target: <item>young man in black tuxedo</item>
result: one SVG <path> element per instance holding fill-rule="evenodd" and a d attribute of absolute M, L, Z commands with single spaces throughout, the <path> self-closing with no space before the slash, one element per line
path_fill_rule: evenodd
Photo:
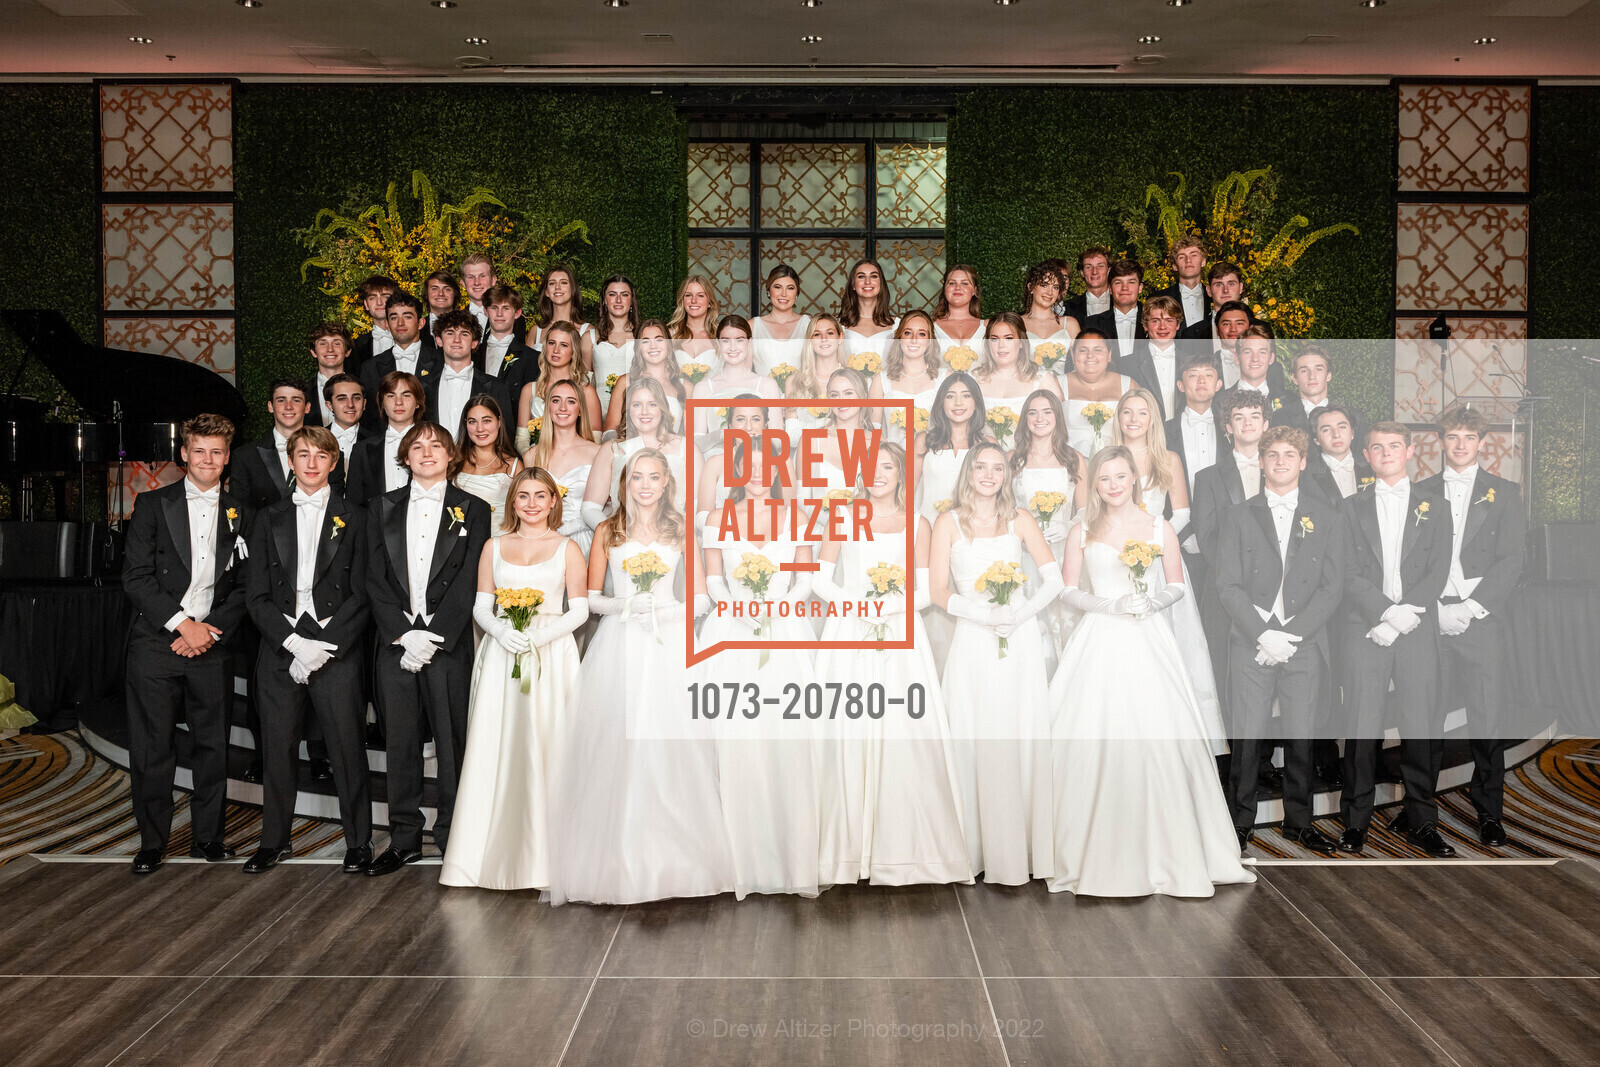
<path fill-rule="evenodd" d="M 1267 398 L 1269 421 L 1277 416 L 1295 398 L 1285 387 L 1281 368 L 1277 363 L 1272 331 L 1262 323 L 1247 327 L 1236 342 L 1239 379 L 1231 388 L 1256 391 Z"/>
<path fill-rule="evenodd" d="M 402 461 L 401 444 L 406 434 L 426 413 L 426 391 L 416 375 L 395 371 L 385 376 L 379 385 L 375 404 L 371 405 L 381 412 L 381 429 L 366 433 L 357 441 L 351 462 L 347 496 L 356 506 L 364 506 L 385 493 L 409 484 L 410 475 Z"/>
<path fill-rule="evenodd" d="M 1210 325 L 1211 297 L 1205 282 L 1204 274 L 1207 258 L 1203 246 L 1197 238 L 1191 236 L 1179 239 L 1169 251 L 1169 263 L 1174 275 L 1174 283 L 1156 294 L 1170 297 L 1178 302 L 1182 313 L 1178 321 L 1181 329 Z"/>
<path fill-rule="evenodd" d="M 261 638 L 253 692 L 259 714 L 263 767 L 263 824 L 260 846 L 243 867 L 246 874 L 265 872 L 291 856 L 290 835 L 294 811 L 298 751 L 309 715 L 316 716 L 339 799 L 346 846 L 343 869 L 347 874 L 363 872 L 371 863 L 371 806 L 366 756 L 361 654 L 369 611 L 366 595 L 364 510 L 352 506 L 327 483 L 340 449 L 330 430 L 312 426 L 296 433 L 289 441 L 296 487 L 290 496 L 255 516 L 246 568 L 247 606 Z"/>
<path fill-rule="evenodd" d="M 1136 342 L 1131 356 L 1118 361 L 1118 370 L 1128 375 L 1155 395 L 1160 406 L 1158 416 L 1164 424 L 1175 412 L 1181 400 L 1177 392 L 1178 369 L 1183 357 L 1177 337 L 1183 311 L 1176 300 L 1169 296 L 1157 295 L 1146 301 L 1143 312 L 1144 340 Z"/>
<path fill-rule="evenodd" d="M 1249 317 L 1249 308 L 1243 301 L 1243 273 L 1236 264 L 1224 261 L 1212 266 L 1206 288 L 1207 304 L 1208 309 L 1206 317 L 1197 322 L 1187 322 L 1181 334 L 1186 339 L 1219 341 L 1223 336 L 1221 329 L 1221 313 L 1228 304 L 1241 304 Z"/>
<path fill-rule="evenodd" d="M 1337 504 L 1353 498 L 1361 486 L 1374 481 L 1371 468 L 1352 446 L 1356 438 L 1357 415 L 1346 406 L 1334 403 L 1317 409 L 1311 419 L 1316 448 L 1314 457 L 1308 466 L 1309 481 L 1319 487 L 1324 496 Z"/>
<path fill-rule="evenodd" d="M 519 400 L 524 385 L 538 378 L 539 368 L 538 353 L 525 343 L 525 321 L 522 315 L 523 297 L 513 286 L 494 285 L 484 294 L 484 303 L 488 325 L 481 341 L 473 356 L 475 365 L 504 385 L 508 396 Z"/>
<path fill-rule="evenodd" d="M 1436 609 L 1444 671 L 1460 680 L 1469 722 L 1474 771 L 1468 793 L 1477 813 L 1480 842 L 1493 848 L 1508 844 L 1503 824 L 1505 752 L 1512 742 L 1504 737 L 1502 717 L 1511 697 L 1505 659 L 1504 606 L 1523 569 L 1526 527 L 1517 484 L 1488 473 L 1479 465 L 1480 453 L 1490 425 L 1478 410 L 1459 406 L 1446 412 L 1438 419 L 1446 470 L 1421 482 L 1419 489 L 1449 502 L 1453 534 L 1449 577 Z"/>
<path fill-rule="evenodd" d="M 1341 812 L 1345 826 L 1339 849 L 1358 854 L 1364 850 L 1374 806 L 1375 774 L 1391 681 L 1400 710 L 1401 773 L 1405 794 L 1403 811 L 1390 828 L 1406 831 L 1408 842 L 1437 859 L 1455 854 L 1438 830 L 1435 792 L 1443 748 L 1438 701 L 1439 640 L 1436 611 L 1451 571 L 1452 533 L 1449 503 L 1408 480 L 1407 465 L 1414 453 L 1410 430 L 1398 422 L 1378 422 L 1367 431 L 1365 454 L 1377 480 L 1345 507 L 1349 550 L 1346 564 L 1344 666 L 1345 752 Z"/>
<path fill-rule="evenodd" d="M 292 488 L 288 447 L 288 439 L 304 426 L 309 403 L 307 385 L 295 379 L 280 379 L 272 383 L 269 404 L 274 423 L 272 431 L 265 437 L 235 450 L 229 474 L 229 491 L 253 511 L 264 509 L 287 497 Z M 330 483 L 340 493 L 344 489 L 346 470 L 342 461 L 335 464 Z"/>
<path fill-rule="evenodd" d="M 394 339 L 387 328 L 387 300 L 400 289 L 394 279 L 381 275 L 372 275 L 362 282 L 358 289 L 358 296 L 373 325 L 370 332 L 353 340 L 346 367 L 347 372 L 360 378 L 363 367 L 371 359 L 392 347 Z"/>
<path fill-rule="evenodd" d="M 348 475 L 355 447 L 363 435 L 362 418 L 366 407 L 365 393 L 358 379 L 350 374 L 338 374 L 323 384 L 323 399 L 332 416 L 326 427 L 332 432 L 339 447 L 341 464 Z"/>
<path fill-rule="evenodd" d="M 390 297 L 386 320 L 394 342 L 391 348 L 368 362 L 362 367 L 361 382 L 369 403 L 363 420 L 370 430 L 382 429 L 382 412 L 377 401 L 381 396 L 380 385 L 389 374 L 397 371 L 414 376 L 424 383 L 442 367 L 443 359 L 430 332 L 425 335 L 422 331 L 423 306 L 416 298 L 404 293 L 397 293 Z"/>
<path fill-rule="evenodd" d="M 425 280 L 421 296 L 426 304 L 427 318 L 422 331 L 430 337 L 436 336 L 438 320 L 445 314 L 458 308 L 461 296 L 460 282 L 449 271 L 434 271 Z"/>
<path fill-rule="evenodd" d="M 350 373 L 350 339 L 348 331 L 340 324 L 329 322 L 314 327 L 308 337 L 313 361 L 312 374 L 308 376 L 307 383 L 310 388 L 310 401 L 304 424 L 308 426 L 332 426 L 333 413 L 326 395 L 326 384 L 338 375 Z"/>
<path fill-rule="evenodd" d="M 1178 369 L 1177 390 L 1183 405 L 1164 427 L 1167 446 L 1183 461 L 1191 501 L 1194 497 L 1196 478 L 1199 472 L 1213 466 L 1221 453 L 1224 439 L 1220 409 L 1216 402 L 1221 387 L 1221 361 L 1214 352 L 1191 351 L 1184 354 Z"/>
<path fill-rule="evenodd" d="M 1314 412 L 1330 403 L 1329 388 L 1332 378 L 1331 357 L 1321 345 L 1313 344 L 1300 349 L 1294 356 L 1291 375 L 1299 395 L 1292 400 L 1287 399 L 1273 417 L 1273 425 L 1293 426 L 1311 434 L 1312 430 L 1311 417 Z"/>
<path fill-rule="evenodd" d="M 1229 796 L 1241 849 L 1248 845 L 1255 823 L 1259 765 L 1276 744 L 1261 738 L 1280 732 L 1284 751 L 1282 836 L 1316 853 L 1333 854 L 1337 844 L 1313 826 L 1312 741 L 1329 654 L 1326 630 L 1343 599 L 1343 549 L 1339 513 L 1330 502 L 1300 491 L 1299 482 L 1307 461 L 1310 440 L 1301 429 L 1274 426 L 1259 441 L 1264 491 L 1224 514 L 1217 552 L 1216 586 L 1230 619 L 1228 696 L 1233 736 Z M 1281 716 L 1274 730 L 1273 709 L 1275 700 Z"/>
<path fill-rule="evenodd" d="M 384 709 L 388 764 L 388 797 L 391 845 L 368 869 L 369 876 L 391 874 L 422 856 L 423 722 L 431 727 L 437 758 L 437 814 L 433 834 L 441 853 L 446 848 L 463 757 L 474 645 L 471 625 L 481 551 L 489 536 L 489 506 L 448 482 L 447 473 L 459 454 L 452 437 L 433 422 L 421 422 L 406 433 L 400 448 L 412 478 L 411 485 L 383 494 L 370 505 L 368 520 L 368 593 L 371 599 L 378 652 L 377 681 Z"/>
<path fill-rule="evenodd" d="M 1113 358 L 1113 369 L 1130 374 L 1119 361 L 1132 357 L 1136 342 L 1146 337 L 1139 299 L 1143 284 L 1142 269 L 1135 261 L 1124 259 L 1112 264 L 1109 271 L 1109 289 L 1111 296 L 1111 306 L 1105 312 L 1090 316 L 1083 324 L 1083 329 L 1096 329 L 1112 342 Z"/>
<path fill-rule="evenodd" d="M 494 397 L 502 412 L 514 410 L 502 382 L 474 364 L 473 353 L 480 336 L 476 320 L 467 311 L 458 309 L 439 317 L 436 332 L 445 363 L 438 374 L 430 376 L 424 383 L 426 411 L 460 443 L 463 436 L 462 418 L 470 398 L 484 393 Z"/>
<path fill-rule="evenodd" d="M 1076 319 L 1081 328 L 1086 327 L 1089 320 L 1095 316 L 1111 310 L 1111 296 L 1109 286 L 1110 252 L 1101 246 L 1092 246 L 1082 251 L 1077 260 L 1077 271 L 1084 278 L 1085 292 L 1064 299 L 1062 314 Z"/>
<path fill-rule="evenodd" d="M 245 615 L 245 591 L 237 564 L 246 554 L 247 505 L 221 488 L 234 428 L 223 416 L 207 414 L 186 421 L 182 428 L 185 479 L 138 495 L 128 526 L 121 583 L 135 611 L 127 643 L 126 687 L 132 803 L 141 843 L 132 865 L 135 874 L 150 874 L 163 862 L 171 828 L 178 720 L 181 712 L 190 739 L 192 856 L 216 863 L 235 854 L 224 842 L 224 807 L 226 802 L 229 693 L 233 685 L 220 644 L 232 637 Z"/>

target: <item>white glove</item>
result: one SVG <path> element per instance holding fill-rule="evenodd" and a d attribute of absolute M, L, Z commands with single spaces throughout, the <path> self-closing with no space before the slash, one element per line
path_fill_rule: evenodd
<path fill-rule="evenodd" d="M 1044 525 L 1041 532 L 1046 543 L 1052 545 L 1060 543 L 1065 540 L 1067 531 L 1061 524 L 1053 520 Z"/>
<path fill-rule="evenodd" d="M 584 525 L 591 529 L 597 528 L 606 516 L 604 503 L 596 503 L 585 499 L 580 506 L 580 514 Z"/>
<path fill-rule="evenodd" d="M 308 676 L 325 665 L 338 650 L 338 646 L 329 642 L 313 640 L 292 632 L 285 640 L 282 647 L 290 653 Z"/>
<path fill-rule="evenodd" d="M 948 600 L 946 609 L 951 616 L 969 621 L 981 626 L 992 627 L 1010 621 L 1014 624 L 1014 613 L 1002 614 L 1002 605 L 985 605 L 967 598 L 959 594 L 952 594 Z"/>
<path fill-rule="evenodd" d="M 711 599 L 707 594 L 701 593 L 697 593 L 694 597 L 693 609 L 694 617 L 698 619 L 703 617 L 711 611 L 713 604 Z"/>
<path fill-rule="evenodd" d="M 1064 586 L 1060 571 L 1053 567 L 1046 567 L 1040 576 L 1037 588 L 1019 604 L 1015 605 L 1015 622 L 996 627 L 997 636 L 1009 637 L 1016 628 L 1039 613 L 1061 596 Z"/>
<path fill-rule="evenodd" d="M 1382 622 L 1368 631 L 1367 637 L 1372 640 L 1381 647 L 1389 647 L 1395 642 L 1400 634 L 1393 626 L 1386 622 Z"/>
<path fill-rule="evenodd" d="M 308 683 L 311 672 L 306 668 L 302 661 L 297 658 L 292 661 L 289 668 L 289 673 L 292 680 L 298 684 L 304 685 Z"/>
<path fill-rule="evenodd" d="M 1270 665 L 1286 663 L 1297 651 L 1297 645 L 1304 637 L 1286 631 L 1270 629 L 1263 632 L 1258 638 L 1258 651 L 1268 658 Z"/>
<path fill-rule="evenodd" d="M 1199 554 L 1201 550 L 1198 544 L 1197 536 L 1191 533 L 1182 543 L 1180 547 L 1183 551 L 1193 555 Z"/>
<path fill-rule="evenodd" d="M 626 598 L 608 596 L 603 594 L 600 590 L 589 590 L 587 597 L 591 614 L 602 616 L 609 615 L 624 615 Z"/>
<path fill-rule="evenodd" d="M 415 629 L 404 632 L 397 641 L 414 662 L 419 663 L 418 669 L 429 664 L 438 647 L 445 640 L 442 636 L 423 630 Z"/>
<path fill-rule="evenodd" d="M 1151 601 L 1148 595 L 1138 592 L 1121 595 L 1110 603 L 1109 613 L 1134 616 L 1141 616 L 1149 613 L 1151 609 Z"/>
<path fill-rule="evenodd" d="M 626 598 L 628 616 L 631 621 L 638 622 L 646 621 L 652 616 L 656 601 L 656 595 L 652 592 L 638 592 Z"/>
<path fill-rule="evenodd" d="M 931 606 L 931 581 L 929 569 L 925 567 L 915 568 L 915 594 L 912 609 L 920 611 Z"/>
<path fill-rule="evenodd" d="M 525 456 L 532 444 L 531 436 L 525 422 L 517 427 L 514 433 L 514 448 L 519 456 Z"/>
<path fill-rule="evenodd" d="M 509 619 L 496 615 L 494 611 L 496 596 L 493 592 L 480 591 L 476 594 L 472 616 L 485 634 L 493 639 L 507 652 L 513 655 L 522 655 L 532 649 L 532 642 L 526 633 L 517 630 Z"/>
<path fill-rule="evenodd" d="M 1407 634 L 1413 631 L 1419 624 L 1423 613 L 1423 609 L 1407 604 L 1396 604 L 1385 610 L 1381 618 L 1383 622 L 1388 624 L 1396 630 L 1398 634 Z"/>
<path fill-rule="evenodd" d="M 780 597 L 775 597 L 774 600 L 780 600 L 794 606 L 802 605 L 811 599 L 813 576 L 811 572 L 801 571 L 792 572 L 791 584 L 788 590 Z"/>
<path fill-rule="evenodd" d="M 535 629 L 531 639 L 534 644 L 544 645 L 562 636 L 569 635 L 584 624 L 589 615 L 588 600 L 584 597 L 579 597 L 568 601 L 568 608 L 559 616 L 540 615 L 535 621 Z"/>
<path fill-rule="evenodd" d="M 1453 604 L 1438 604 L 1437 613 L 1440 632 L 1446 636 L 1457 636 L 1464 632 L 1475 618 L 1471 609 L 1465 602 Z"/>
<path fill-rule="evenodd" d="M 409 652 L 404 652 L 401 657 L 400 664 L 402 668 L 411 673 L 419 673 L 427 664 L 412 657 Z"/>
<path fill-rule="evenodd" d="M 1168 609 L 1183 599 L 1187 593 L 1186 586 L 1180 582 L 1169 582 L 1159 591 L 1148 596 L 1149 606 L 1147 613 L 1157 613 Z"/>
<path fill-rule="evenodd" d="M 1109 598 L 1098 596 L 1073 585 L 1067 588 L 1062 597 L 1065 603 L 1082 612 L 1105 614 L 1118 613 L 1114 610 L 1116 602 Z"/>

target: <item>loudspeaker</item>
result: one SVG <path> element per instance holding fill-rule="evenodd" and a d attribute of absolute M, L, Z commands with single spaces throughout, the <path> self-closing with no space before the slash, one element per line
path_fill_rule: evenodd
<path fill-rule="evenodd" d="M 95 577 L 104 572 L 107 554 L 106 533 L 104 525 L 66 522 L 0 522 L 0 579 L 67 579 Z"/>
<path fill-rule="evenodd" d="M 1531 531 L 1529 576 L 1549 582 L 1587 582 L 1600 581 L 1600 524 L 1570 521 L 1546 524 Z"/>

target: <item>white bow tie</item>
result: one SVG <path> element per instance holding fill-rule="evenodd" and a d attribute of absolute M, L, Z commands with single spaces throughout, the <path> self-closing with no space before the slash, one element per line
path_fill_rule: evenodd
<path fill-rule="evenodd" d="M 1209 425 L 1214 421 L 1210 412 L 1196 412 L 1189 408 L 1185 408 L 1184 413 L 1184 421 L 1186 425 L 1201 427 Z"/>
<path fill-rule="evenodd" d="M 392 342 L 393 336 L 385 327 L 374 325 L 372 332 L 372 336 L 375 342 L 380 339 L 386 339 Z"/>
<path fill-rule="evenodd" d="M 1444 472 L 1444 482 L 1448 485 L 1471 487 L 1475 480 L 1477 472 L 1476 468 L 1464 471 L 1458 471 L 1447 468 Z"/>
<path fill-rule="evenodd" d="M 291 499 L 295 507 L 312 506 L 320 507 L 326 504 L 329 494 L 329 487 L 326 486 L 309 495 L 297 487 L 291 494 Z"/>
<path fill-rule="evenodd" d="M 1353 453 L 1348 453 L 1342 459 L 1325 455 L 1325 461 L 1331 467 L 1346 471 L 1354 471 L 1354 458 Z"/>
<path fill-rule="evenodd" d="M 390 443 L 394 443 L 399 441 L 410 428 L 396 430 L 393 426 L 386 428 L 386 441 Z"/>
<path fill-rule="evenodd" d="M 1259 457 L 1248 457 L 1235 453 L 1234 456 L 1236 464 L 1241 470 L 1255 468 L 1259 468 Z"/>
<path fill-rule="evenodd" d="M 425 489 L 415 482 L 411 484 L 410 502 L 429 502 L 442 504 L 445 494 L 446 483 L 442 481 L 430 489 Z"/>
<path fill-rule="evenodd" d="M 1381 481 L 1377 482 L 1375 487 L 1377 495 L 1385 497 L 1403 498 L 1409 496 L 1409 485 L 1404 479 L 1391 485 L 1385 483 Z"/>
<path fill-rule="evenodd" d="M 473 377 L 473 369 L 470 365 L 462 370 L 456 370 L 446 369 L 442 372 L 441 381 L 446 382 L 458 381 L 470 383 Z"/>
<path fill-rule="evenodd" d="M 220 493 L 220 485 L 208 490 L 200 490 L 190 482 L 186 482 L 186 500 L 200 500 L 210 504 L 215 504 L 219 501 Z"/>
<path fill-rule="evenodd" d="M 1117 320 L 1124 321 L 1132 320 L 1136 318 L 1138 311 L 1135 309 L 1125 312 L 1113 309 L 1113 313 Z"/>
<path fill-rule="evenodd" d="M 1267 505 L 1273 509 L 1287 509 L 1291 514 L 1297 509 L 1298 499 L 1298 491 L 1282 496 L 1269 492 L 1265 494 Z"/>

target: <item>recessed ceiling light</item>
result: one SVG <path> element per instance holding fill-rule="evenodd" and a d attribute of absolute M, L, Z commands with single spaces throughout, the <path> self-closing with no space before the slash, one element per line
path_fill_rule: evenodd
<path fill-rule="evenodd" d="M 153 39 L 143 36 L 131 36 L 127 39 L 132 43 L 145 45 L 154 44 Z"/>
<path fill-rule="evenodd" d="M 823 0 L 800 0 L 801 7 L 812 8 L 821 7 Z"/>
<path fill-rule="evenodd" d="M 239 6 L 249 9 L 259 8 L 264 6 L 264 0 L 235 0 Z"/>
<path fill-rule="evenodd" d="M 603 0 L 604 6 L 612 8 L 622 8 L 628 6 L 630 0 Z"/>
<path fill-rule="evenodd" d="M 457 6 L 456 0 L 430 0 L 430 4 L 438 9 L 445 10 L 453 8 Z"/>
<path fill-rule="evenodd" d="M 1473 44 L 1481 46 L 1495 44 L 1497 39 L 1493 37 L 1481 37 L 1474 40 Z"/>
<path fill-rule="evenodd" d="M 1168 6 L 1179 7 L 1186 6 L 1194 1 L 1192 0 L 1167 0 Z"/>
<path fill-rule="evenodd" d="M 1386 3 L 1386 0 L 1361 0 L 1360 6 L 1367 8 L 1376 8 L 1382 6 Z"/>
<path fill-rule="evenodd" d="M 1152 45 L 1160 42 L 1163 39 L 1157 35 L 1145 35 L 1138 38 L 1138 43 L 1145 45 Z"/>
<path fill-rule="evenodd" d="M 999 6 L 1012 6 L 1022 1 L 1020 0 L 993 0 Z"/>
<path fill-rule="evenodd" d="M 485 46 L 489 43 L 488 39 L 474 36 L 465 38 L 464 43 L 470 46 L 477 47 Z"/>
<path fill-rule="evenodd" d="M 819 35 L 805 35 L 800 38 L 802 44 L 803 43 L 813 45 L 822 43 L 822 37 Z"/>

